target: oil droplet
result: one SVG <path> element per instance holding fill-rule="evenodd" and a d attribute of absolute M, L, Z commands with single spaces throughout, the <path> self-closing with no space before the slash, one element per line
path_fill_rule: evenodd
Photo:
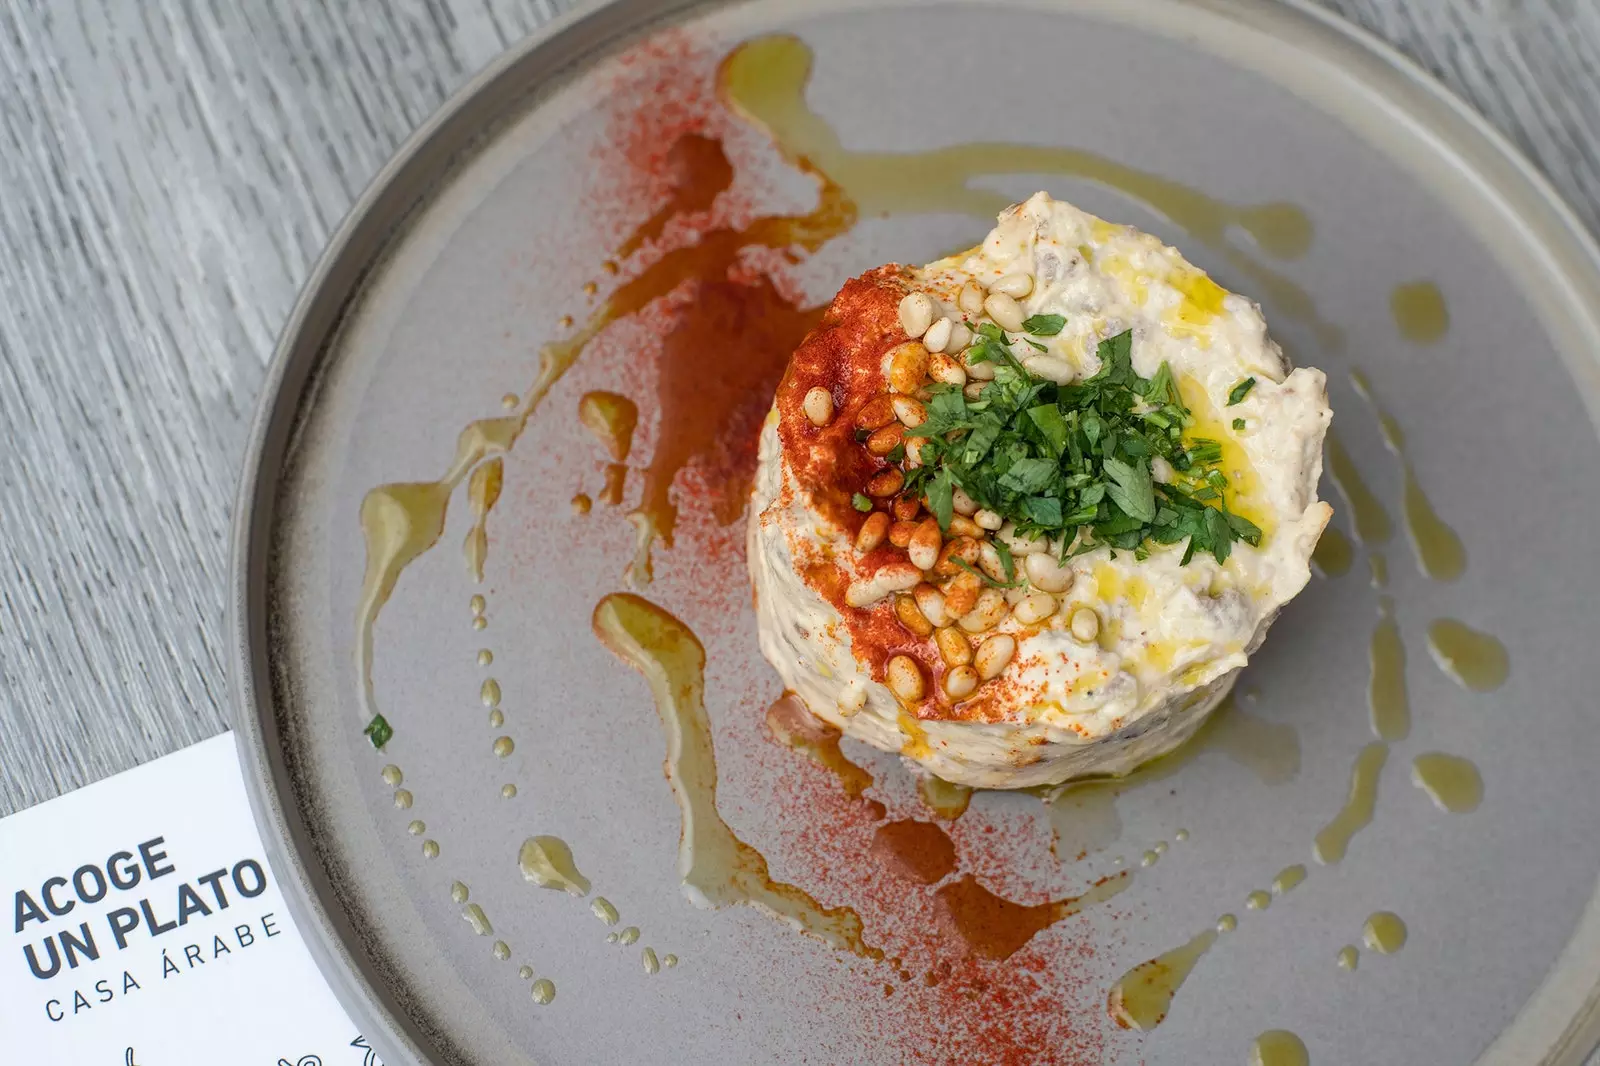
<path fill-rule="evenodd" d="M 457 881 L 452 883 L 450 890 L 450 894 L 453 901 L 458 904 L 465 904 L 469 898 L 469 889 L 464 883 Z"/>
<path fill-rule="evenodd" d="M 614 905 L 609 902 L 605 897 L 596 897 L 591 904 L 591 911 L 597 919 L 609 926 L 615 925 L 619 920 L 620 916 Z"/>
<path fill-rule="evenodd" d="M 502 407 L 508 410 L 512 410 L 516 408 L 520 402 L 518 396 L 513 393 L 507 393 L 502 396 L 501 401 Z"/>
<path fill-rule="evenodd" d="M 578 405 L 578 417 L 581 424 L 590 431 L 609 452 L 615 462 L 622 463 L 628 458 L 638 418 L 638 410 L 633 401 L 627 397 L 613 392 L 591 391 L 582 396 Z"/>
<path fill-rule="evenodd" d="M 501 791 L 502 798 L 507 799 L 514 798 L 517 794 L 517 786 L 512 783 L 507 783 L 502 786 Z"/>
<path fill-rule="evenodd" d="M 413 797 L 411 791 L 401 788 L 394 793 L 393 800 L 394 804 L 397 809 L 409 809 L 413 804 Z"/>
<path fill-rule="evenodd" d="M 1310 1061 L 1307 1049 L 1298 1036 L 1285 1030 L 1270 1030 L 1260 1034 L 1253 1043 L 1250 1059 L 1250 1066 L 1309 1066 Z"/>
<path fill-rule="evenodd" d="M 1381 553 L 1373 552 L 1368 557 L 1371 587 L 1380 590 L 1386 588 L 1388 581 L 1388 572 L 1386 559 Z"/>
<path fill-rule="evenodd" d="M 968 809 L 974 790 L 970 787 L 950 782 L 931 774 L 918 774 L 917 781 L 918 795 L 924 806 L 940 818 L 952 821 L 959 819 Z"/>
<path fill-rule="evenodd" d="M 640 931 L 637 927 L 629 926 L 620 931 L 618 935 L 618 942 L 624 946 L 630 946 L 638 941 L 640 935 Z"/>
<path fill-rule="evenodd" d="M 1164 855 L 1167 851 L 1169 846 L 1166 842 L 1157 842 L 1152 849 L 1157 855 Z"/>
<path fill-rule="evenodd" d="M 616 506 L 622 503 L 628 469 L 624 463 L 610 463 L 605 466 L 603 484 L 598 496 L 599 500 L 611 506 Z"/>
<path fill-rule="evenodd" d="M 492 935 L 493 929 L 487 916 L 479 904 L 469 903 L 463 908 L 462 917 L 473 929 L 476 934 L 482 936 Z"/>
<path fill-rule="evenodd" d="M 1338 347 L 1343 336 L 1338 327 L 1319 318 L 1310 295 L 1287 277 L 1275 272 L 1227 238 L 1235 225 L 1250 233 L 1259 247 L 1270 254 L 1301 254 L 1309 245 L 1313 226 L 1303 210 L 1285 202 L 1237 207 L 1180 184 L 1079 149 L 985 143 L 949 145 L 927 152 L 870 152 L 846 150 L 833 130 L 806 106 L 805 93 L 811 70 L 811 50 L 796 37 L 776 35 L 743 42 L 724 59 L 719 75 L 719 92 L 733 111 L 766 131 L 785 158 L 805 170 L 822 172 L 842 189 L 845 206 L 865 217 L 902 213 L 961 213 L 991 220 L 1011 199 L 972 180 L 984 174 L 1055 174 L 1082 178 L 1122 192 L 1168 218 L 1218 253 L 1249 279 L 1274 310 L 1308 322 L 1322 344 Z"/>
<path fill-rule="evenodd" d="M 514 741 L 508 736 L 502 736 L 495 739 L 492 745 L 492 751 L 494 755 L 503 758 L 507 757 L 513 753 L 514 749 Z"/>
<path fill-rule="evenodd" d="M 463 551 L 470 576 L 477 582 L 482 582 L 484 562 L 487 556 L 487 518 L 500 497 L 503 483 L 503 459 L 495 457 L 479 465 L 472 471 L 468 484 L 468 502 L 473 521 L 463 543 Z"/>
<path fill-rule="evenodd" d="M 877 827 L 870 850 L 871 856 L 886 870 L 901 877 L 924 884 L 933 884 L 941 880 L 956 868 L 957 862 L 955 846 L 943 829 L 934 823 L 905 819 L 885 823 Z"/>
<path fill-rule="evenodd" d="M 873 783 L 871 775 L 844 755 L 841 748 L 842 735 L 839 730 L 812 715 L 797 695 L 786 693 L 767 708 L 766 723 L 772 736 L 781 743 L 805 755 L 812 761 L 832 772 L 838 779 L 846 794 L 858 800 Z M 882 818 L 885 812 L 881 804 L 870 801 L 874 809 L 874 816 Z"/>
<path fill-rule="evenodd" d="M 1284 895 L 1291 891 L 1303 882 L 1307 876 L 1307 870 L 1304 865 L 1296 864 L 1282 869 L 1272 883 L 1272 892 L 1276 895 Z"/>
<path fill-rule="evenodd" d="M 1175 842 L 1184 842 L 1188 840 L 1190 835 L 1186 829 L 1179 828 L 1174 835 Z"/>
<path fill-rule="evenodd" d="M 1220 933 L 1227 933 L 1236 930 L 1237 926 L 1237 917 L 1230 913 L 1220 916 L 1216 923 L 1215 929 Z"/>
<path fill-rule="evenodd" d="M 1173 998 L 1198 962 L 1216 941 L 1218 934 L 1215 929 L 1208 929 L 1183 945 L 1131 969 L 1116 982 L 1108 995 L 1108 1009 L 1112 1018 L 1122 1027 L 1147 1032 L 1159 1025 L 1169 1012 Z"/>
<path fill-rule="evenodd" d="M 1337 966 L 1347 971 L 1354 971 L 1358 968 L 1359 954 L 1358 949 L 1351 945 L 1346 945 L 1340 949 L 1336 958 Z"/>
<path fill-rule="evenodd" d="M 1313 852 L 1318 862 L 1327 865 L 1336 864 L 1344 858 L 1351 840 L 1356 833 L 1370 824 L 1375 808 L 1378 779 L 1388 755 L 1388 746 L 1380 741 L 1369 744 L 1360 752 L 1353 767 L 1348 795 L 1345 805 L 1332 821 L 1316 835 Z"/>
<path fill-rule="evenodd" d="M 1255 911 L 1264 911 L 1270 907 L 1272 897 L 1268 892 L 1260 890 L 1254 890 L 1247 895 L 1245 903 L 1247 909 Z"/>
<path fill-rule="evenodd" d="M 428 839 L 423 842 L 422 849 L 424 856 L 429 859 L 437 858 L 440 853 L 440 845 L 434 840 Z"/>
<path fill-rule="evenodd" d="M 497 706 L 489 712 L 488 720 L 491 728 L 498 729 L 503 726 L 505 719 L 504 713 Z"/>
<path fill-rule="evenodd" d="M 552 836 L 538 836 L 525 839 L 519 851 L 518 865 L 524 879 L 543 888 L 562 891 L 579 898 L 587 895 L 591 888 L 591 883 L 577 868 L 569 847 L 562 839 Z"/>
<path fill-rule="evenodd" d="M 556 995 L 556 986 L 549 978 L 541 978 L 532 984 L 531 995 L 534 1002 L 540 1005 L 546 1005 L 552 1002 Z"/>
<path fill-rule="evenodd" d="M 750 905 L 833 946 L 872 958 L 882 954 L 864 943 L 860 918 L 851 908 L 825 908 L 800 888 L 771 879 L 765 857 L 738 838 L 718 813 L 716 803 L 717 774 L 714 747 L 704 703 L 704 650 L 689 628 L 668 612 L 633 594 L 612 594 L 599 601 L 591 623 L 596 636 L 608 649 L 644 676 L 652 691 L 666 742 L 665 772 L 681 814 L 678 872 L 686 896 L 695 905 L 712 909 L 729 905 Z"/>
<path fill-rule="evenodd" d="M 1353 561 L 1353 550 L 1349 540 L 1335 527 L 1330 525 L 1325 527 L 1313 552 L 1312 563 L 1323 576 L 1331 578 L 1341 576 L 1349 571 Z"/>
<path fill-rule="evenodd" d="M 1437 619 L 1430 625 L 1428 633 L 1430 653 L 1440 669 L 1462 686 L 1472 691 L 1485 692 L 1499 688 L 1506 681 L 1509 671 L 1509 658 L 1505 647 L 1497 638 L 1452 619 Z"/>
<path fill-rule="evenodd" d="M 641 954 L 642 965 L 645 973 L 651 975 L 655 974 L 660 970 L 660 965 L 656 954 L 653 948 L 647 946 L 643 950 Z"/>
<path fill-rule="evenodd" d="M 619 937 L 618 933 L 611 933 L 606 936 L 606 944 L 614 944 L 618 943 Z"/>
<path fill-rule="evenodd" d="M 500 686 L 494 678 L 484 680 L 480 689 L 480 698 L 484 706 L 490 707 L 498 706 L 501 701 L 502 695 Z"/>
<path fill-rule="evenodd" d="M 970 874 L 939 888 L 935 894 L 941 919 L 959 935 L 973 953 L 982 957 L 997 960 L 1008 958 L 1042 930 L 1091 906 L 1117 896 L 1131 884 L 1131 874 L 1124 872 L 1101 880 L 1079 895 L 1035 905 L 1024 905 L 1000 897 L 983 886 Z"/>
<path fill-rule="evenodd" d="M 607 259 L 602 264 L 602 269 L 604 273 L 614 276 L 618 274 L 620 268 L 618 263 L 613 260 Z"/>
<path fill-rule="evenodd" d="M 493 660 L 493 654 L 491 650 L 487 649 L 481 649 L 477 655 L 477 664 L 481 667 L 486 667 L 492 664 Z"/>
<path fill-rule="evenodd" d="M 1380 911 L 1369 916 L 1363 928 L 1363 941 L 1368 949 L 1383 954 L 1393 954 L 1402 949 L 1407 939 L 1407 930 L 1404 922 L 1392 912 Z"/>
<path fill-rule="evenodd" d="M 1141 855 L 1140 866 L 1146 868 L 1153 866 L 1159 861 L 1160 855 L 1152 850 L 1147 850 Z"/>
<path fill-rule="evenodd" d="M 402 783 L 403 777 L 402 772 L 398 766 L 390 764 L 383 767 L 381 771 L 381 776 L 384 782 L 391 787 L 397 787 Z"/>
<path fill-rule="evenodd" d="M 525 965 L 519 967 L 518 974 L 519 978 L 523 980 L 531 980 L 534 975 L 534 971 L 531 966 Z"/>
<path fill-rule="evenodd" d="M 1385 543 L 1392 534 L 1391 519 L 1382 504 L 1366 483 L 1338 436 L 1330 430 L 1325 439 L 1325 455 L 1329 472 L 1352 517 L 1354 536 L 1358 542 L 1370 546 Z"/>
<path fill-rule="evenodd" d="M 585 283 L 583 287 L 584 295 L 592 297 L 597 293 L 598 287 L 596 283 L 592 281 Z"/>
<path fill-rule="evenodd" d="M 487 619 L 480 615 L 472 619 L 471 625 L 473 629 L 479 631 L 484 630 L 487 626 Z"/>
<path fill-rule="evenodd" d="M 1416 786 L 1425 790 L 1440 809 L 1449 813 L 1468 813 L 1477 809 L 1482 800 L 1483 784 L 1478 768 L 1469 760 L 1444 753 L 1433 752 L 1417 755 L 1412 764 L 1412 781 Z"/>
<path fill-rule="evenodd" d="M 1390 305 L 1393 319 L 1402 337 L 1418 344 L 1430 344 L 1444 337 L 1449 327 L 1448 310 L 1442 294 L 1437 285 L 1430 281 L 1417 281 L 1398 285 L 1391 292 Z"/>
<path fill-rule="evenodd" d="M 558 320 L 558 327 L 562 329 L 568 329 L 572 327 L 574 323 L 574 319 L 569 315 L 562 315 Z"/>
<path fill-rule="evenodd" d="M 675 954 L 668 954 L 662 957 L 662 964 L 664 968 L 671 969 L 677 967 L 679 960 Z"/>
<path fill-rule="evenodd" d="M 469 601 L 469 606 L 471 613 L 475 616 L 479 616 L 483 615 L 486 609 L 486 601 L 484 596 L 480 594 L 474 594 Z"/>
<path fill-rule="evenodd" d="M 426 831 L 425 823 L 420 820 L 413 820 L 408 826 L 408 834 L 415 836 L 420 836 Z"/>
<path fill-rule="evenodd" d="M 491 948 L 493 956 L 498 960 L 503 961 L 509 959 L 511 952 L 509 946 L 503 941 L 496 941 Z"/>
<path fill-rule="evenodd" d="M 1380 618 L 1372 631 L 1369 649 L 1369 676 L 1368 697 L 1372 729 L 1379 738 L 1392 743 L 1404 739 L 1409 734 L 1410 724 L 1409 702 L 1405 677 L 1405 653 L 1398 626 L 1393 614 L 1393 601 L 1388 597 L 1382 597 Z"/>
<path fill-rule="evenodd" d="M 586 494 L 580 492 L 574 495 L 571 500 L 571 508 L 574 514 L 581 515 L 588 515 L 592 509 L 592 499 Z"/>

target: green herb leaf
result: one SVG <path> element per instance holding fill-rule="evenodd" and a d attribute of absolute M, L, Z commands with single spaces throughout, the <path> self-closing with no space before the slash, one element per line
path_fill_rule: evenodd
<path fill-rule="evenodd" d="M 864 512 L 868 512 L 872 510 L 873 505 L 871 499 L 865 495 L 860 493 L 855 493 L 852 497 L 852 505 L 857 511 Z"/>
<path fill-rule="evenodd" d="M 1109 456 L 1104 462 L 1104 469 L 1112 482 L 1106 486 L 1107 492 L 1113 502 L 1128 516 L 1142 523 L 1152 521 L 1156 513 L 1152 479 L 1148 465 L 1136 465 Z"/>
<path fill-rule="evenodd" d="M 370 723 L 364 729 L 363 734 L 369 738 L 374 748 L 381 751 L 393 735 L 393 729 L 382 715 L 378 714 L 374 716 Z"/>
<path fill-rule="evenodd" d="M 1246 421 L 1242 418 L 1234 418 L 1232 421 L 1232 429 L 1237 432 L 1245 430 L 1246 426 Z"/>
<path fill-rule="evenodd" d="M 1009 548 L 1003 541 L 996 537 L 991 541 L 1001 561 L 1003 572 L 1008 582 L 1014 581 L 1016 576 L 1014 558 Z"/>
<path fill-rule="evenodd" d="M 1037 314 L 1024 319 L 1023 328 L 1025 332 L 1038 336 L 1054 336 L 1060 333 L 1065 326 L 1066 320 L 1064 316 L 1057 314 Z"/>
<path fill-rule="evenodd" d="M 1243 401 L 1256 384 L 1256 378 L 1252 376 L 1245 379 L 1236 384 L 1229 392 L 1227 406 L 1233 406 Z"/>
<path fill-rule="evenodd" d="M 948 531 L 953 512 L 953 482 L 950 470 L 946 467 L 940 470 L 929 484 L 927 492 L 928 504 L 942 531 Z"/>
<path fill-rule="evenodd" d="M 961 559 L 952 557 L 952 561 L 961 568 L 977 576 L 984 585 L 995 588 L 1020 588 L 1026 585 L 1027 581 L 1012 581 L 1008 578 L 1008 582 L 999 582 L 980 570 L 971 566 Z"/>

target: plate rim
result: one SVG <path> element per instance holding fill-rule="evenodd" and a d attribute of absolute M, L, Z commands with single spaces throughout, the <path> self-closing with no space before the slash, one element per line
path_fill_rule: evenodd
<path fill-rule="evenodd" d="M 552 83 L 626 36 L 701 8 L 736 6 L 739 0 L 585 0 L 506 49 L 458 88 L 396 149 L 352 204 L 309 272 L 273 348 L 250 427 L 234 500 L 227 602 L 229 712 L 250 807 L 269 862 L 308 951 L 339 1002 L 391 1066 L 431 1063 L 439 1050 L 357 953 L 359 937 L 314 856 L 307 822 L 279 758 L 268 620 L 279 488 L 305 408 L 313 402 L 319 367 L 365 278 L 417 207 L 510 100 Z M 1436 142 L 1427 151 L 1473 164 L 1464 171 L 1507 216 L 1526 224 L 1529 251 L 1543 259 L 1542 272 L 1565 286 L 1552 300 L 1591 337 L 1600 335 L 1600 244 L 1545 174 L 1481 114 L 1394 45 L 1307 0 L 1024 0 L 1023 5 L 1043 10 L 1107 12 L 1115 22 L 1139 22 L 1133 8 L 1202 14 L 1234 21 L 1328 62 L 1360 60 L 1378 79 L 1367 87 L 1372 104 L 1415 127 Z M 1600 897 L 1597 891 L 1550 970 L 1479 1059 L 1479 1066 L 1512 1063 L 1502 1045 L 1534 1010 L 1587 928 L 1590 958 L 1600 965 Z M 1539 1066 L 1580 1066 L 1600 1042 L 1600 986 L 1596 980 Z M 1600 354 L 1576 366 L 1560 348 L 1596 427 L 1600 427 Z"/>

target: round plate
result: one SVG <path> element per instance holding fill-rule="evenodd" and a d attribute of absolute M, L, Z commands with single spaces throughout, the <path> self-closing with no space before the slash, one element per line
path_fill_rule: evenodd
<path fill-rule="evenodd" d="M 1600 584 L 1589 533 L 1600 526 L 1596 252 L 1546 186 L 1475 118 L 1386 50 L 1311 11 L 1249 0 L 947 3 L 769 0 L 727 5 L 621 2 L 563 20 L 485 73 L 410 141 L 336 236 L 286 329 L 248 460 L 235 541 L 238 733 L 261 830 L 300 927 L 340 998 L 392 1066 L 408 1063 L 816 1062 L 1244 1062 L 1263 1030 L 1294 1031 L 1316 1062 L 1577 1063 L 1593 1041 L 1600 944 L 1593 823 L 1595 714 L 1588 674 Z M 934 818 L 895 758 L 844 746 L 875 780 L 868 803 L 848 797 L 834 773 L 770 737 L 763 712 L 779 692 L 755 647 L 738 508 L 784 341 L 849 276 L 884 260 L 923 261 L 980 237 L 995 206 L 1040 188 L 1174 242 L 1225 286 L 1255 296 L 1296 360 L 1324 367 L 1348 468 L 1323 489 L 1339 510 L 1320 576 L 1283 615 L 1219 726 L 1181 757 L 1127 784 L 1039 797 L 982 793 L 959 821 Z M 636 590 L 682 618 L 703 642 L 720 817 L 786 881 L 827 907 L 851 907 L 891 963 L 836 950 L 750 907 L 696 908 L 680 887 L 678 806 L 662 771 L 665 742 L 647 685 L 591 634 L 595 604 L 623 587 L 641 507 L 658 519 L 676 507 L 676 537 L 654 543 L 655 581 Z M 470 421 L 527 411 L 543 348 L 673 254 L 698 262 L 731 231 L 736 246 L 710 282 L 688 282 L 606 329 L 549 391 L 500 467 L 481 584 L 463 563 L 475 516 L 456 437 Z M 951 914 L 948 892 L 912 879 L 873 848 L 885 819 L 941 824 L 955 845 L 944 866 L 1012 903 L 1036 904 L 1117 879 L 1121 894 L 1040 929 L 1003 960 Z M 360 517 L 370 489 L 413 501 L 447 471 L 456 485 L 438 542 L 404 568 L 374 625 L 370 700 L 357 665 L 367 559 Z M 1107 996 L 1124 972 L 1205 935 L 1226 912 L 1238 920 L 1196 963 L 1160 1024 L 1141 1033 L 1113 1022 Z M 580 396 L 607 389 L 637 401 L 640 427 L 617 507 L 600 500 L 611 457 L 577 419 Z M 718 63 L 736 49 L 746 59 L 743 103 L 812 69 L 800 109 L 776 113 L 791 157 L 716 97 Z M 562 839 L 594 887 L 586 898 L 529 884 L 518 868 L 524 840 Z M 1476 810 L 1447 814 L 1413 781 L 1436 751 L 1471 761 L 1484 784 Z M 795 163 L 835 168 L 862 217 L 808 246 L 780 216 L 814 217 L 820 179 Z M 1393 955 L 1363 945 L 1363 923 L 1376 911 L 1399 915 L 1410 935 Z M 717 141 L 731 164 L 715 199 L 671 194 L 683 173 L 715 174 Z M 1440 618 L 1498 638 L 1510 675 L 1499 678 L 1493 640 L 1453 649 Z M 1355 790 L 1349 847 L 1312 846 Z M 1310 876 L 1293 890 L 1246 899 L 1296 864 Z M 376 708 L 395 731 L 380 754 L 361 732 Z M 1180 958 L 1135 974 L 1176 985 Z M 991 905 L 1011 929 L 1042 913 Z M 622 915 L 609 927 L 590 911 L 598 894 Z M 1369 826 L 1361 816 L 1367 770 L 1377 786 Z M 647 973 L 645 946 L 680 963 Z M 1405 433 L 1387 448 L 1379 408 Z M 1360 949 L 1354 972 L 1335 964 L 1345 945 Z M 622 247 L 658 211 L 665 224 Z"/>

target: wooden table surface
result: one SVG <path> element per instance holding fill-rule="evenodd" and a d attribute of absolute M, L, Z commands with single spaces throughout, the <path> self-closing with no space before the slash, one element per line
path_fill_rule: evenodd
<path fill-rule="evenodd" d="M 276 334 L 326 237 L 385 158 L 472 72 L 567 5 L 546 0 L 347 0 L 325 5 L 293 0 L 13 0 L 0 7 L 0 614 L 0 816 L 204 739 L 228 727 L 224 602 L 231 505 L 247 430 Z M 1590 0 L 1324 0 L 1326 5 L 1395 44 L 1476 106 L 1542 167 L 1593 228 L 1600 220 L 1600 5 Z"/>

